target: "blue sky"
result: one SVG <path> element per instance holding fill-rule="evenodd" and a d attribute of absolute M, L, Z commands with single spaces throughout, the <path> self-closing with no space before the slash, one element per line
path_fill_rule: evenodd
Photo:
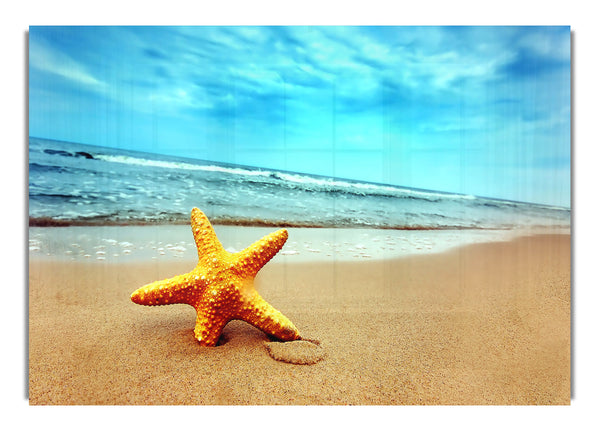
<path fill-rule="evenodd" d="M 570 206 L 570 27 L 35 27 L 29 29 L 29 135 L 40 137 L 370 181 L 437 190 L 564 206 Z"/>

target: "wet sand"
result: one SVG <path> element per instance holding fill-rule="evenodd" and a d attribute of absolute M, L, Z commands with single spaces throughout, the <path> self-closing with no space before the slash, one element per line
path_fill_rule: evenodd
<path fill-rule="evenodd" d="M 505 242 L 474 244 L 441 253 L 353 262 L 324 259 L 316 262 L 270 262 L 260 272 L 255 284 L 263 297 L 293 321 L 304 337 L 319 340 L 327 356 L 313 365 L 295 365 L 273 360 L 264 346 L 269 340 L 263 333 L 244 322 L 234 321 L 226 326 L 219 347 L 201 348 L 192 337 L 196 311 L 188 305 L 146 307 L 133 304 L 128 297 L 140 285 L 190 270 L 196 263 L 185 258 L 144 262 L 89 262 L 31 258 L 29 265 L 29 395 L 31 404 L 246 404 L 255 405 L 300 404 L 304 405 L 335 404 L 570 404 L 570 235 L 538 235 Z"/>

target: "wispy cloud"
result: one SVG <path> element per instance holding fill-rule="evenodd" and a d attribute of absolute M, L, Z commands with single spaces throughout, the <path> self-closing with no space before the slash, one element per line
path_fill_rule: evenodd
<path fill-rule="evenodd" d="M 96 90 L 101 90 L 106 87 L 106 84 L 94 76 L 84 65 L 79 63 L 63 52 L 58 51 L 40 41 L 34 39 L 30 41 L 29 50 L 30 66 L 46 72 L 51 73 L 78 84 L 82 84 Z"/>

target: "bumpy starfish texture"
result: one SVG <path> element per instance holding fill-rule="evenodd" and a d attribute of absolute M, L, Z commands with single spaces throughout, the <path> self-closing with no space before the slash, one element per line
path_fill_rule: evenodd
<path fill-rule="evenodd" d="M 224 327 L 230 321 L 236 319 L 246 321 L 270 335 L 284 341 L 296 340 L 301 338 L 297 329 L 290 320 L 264 300 L 253 287 L 254 278 L 260 269 L 281 249 L 288 237 L 287 230 L 282 229 L 270 234 L 238 253 L 229 253 L 224 249 L 207 217 L 197 208 L 193 208 L 191 215 L 191 225 L 198 252 L 198 264 L 191 272 L 148 284 L 132 292 L 131 299 L 134 303 L 145 305 L 163 305 L 179 303 L 192 305 L 197 312 L 194 336 L 202 346 L 215 346 Z"/>

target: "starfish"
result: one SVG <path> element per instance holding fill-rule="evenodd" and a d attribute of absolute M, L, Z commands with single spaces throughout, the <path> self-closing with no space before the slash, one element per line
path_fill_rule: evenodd
<path fill-rule="evenodd" d="M 194 336 L 202 346 L 215 346 L 224 327 L 230 321 L 236 319 L 243 320 L 258 328 L 267 334 L 284 341 L 296 340 L 301 338 L 297 329 L 290 320 L 264 300 L 254 288 L 254 278 L 260 269 L 281 249 L 289 236 L 285 228 L 269 234 L 240 252 L 230 253 L 223 248 L 210 222 L 203 212 L 194 207 L 191 213 L 191 226 L 198 252 L 198 265 L 188 273 L 148 284 L 141 287 L 132 293 L 131 300 L 135 303 L 143 305 L 163 305 L 181 303 L 193 306 L 197 313 Z"/>

